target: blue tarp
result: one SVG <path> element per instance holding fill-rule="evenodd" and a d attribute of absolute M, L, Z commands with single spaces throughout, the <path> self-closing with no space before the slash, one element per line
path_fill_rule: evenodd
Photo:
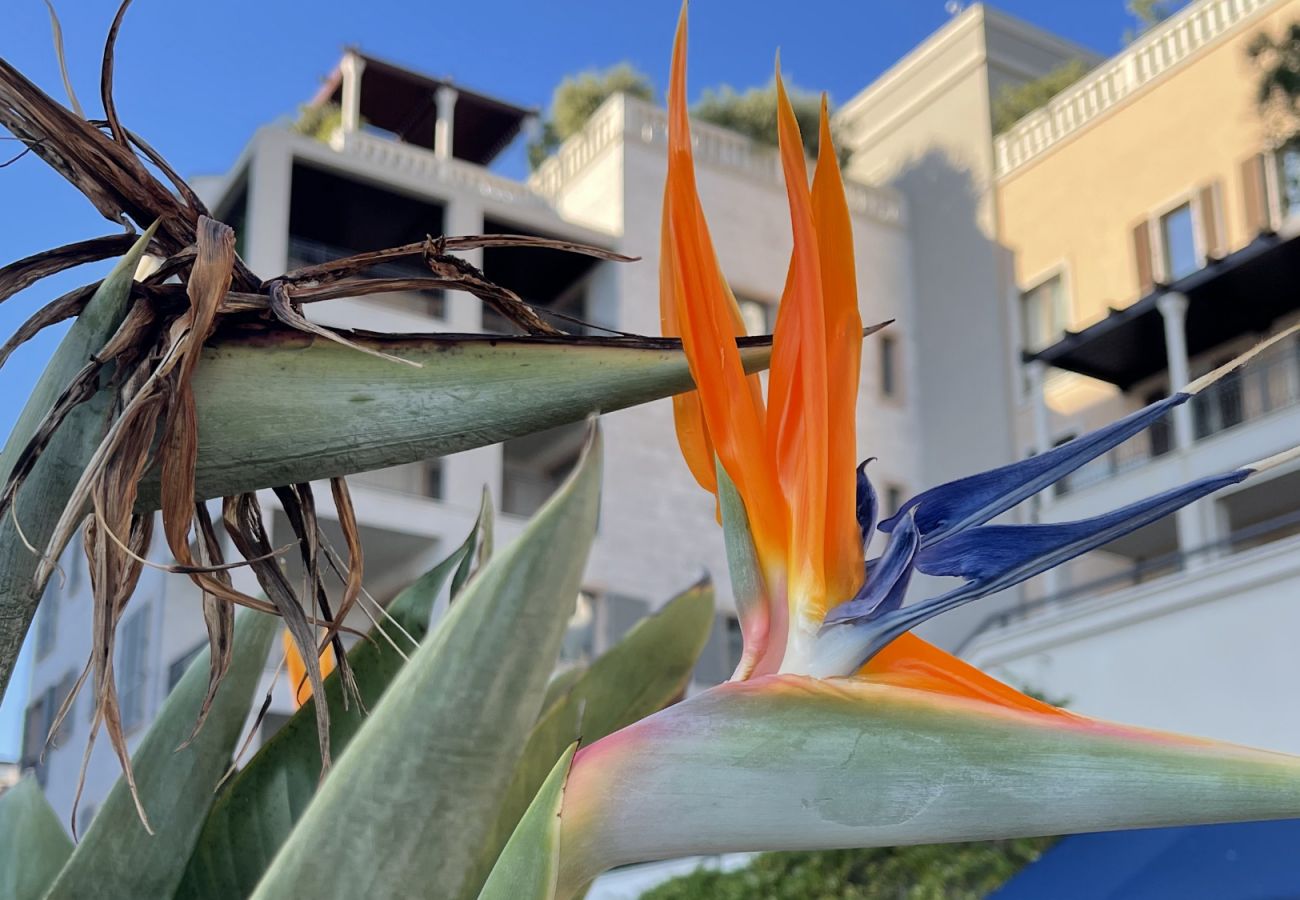
<path fill-rule="evenodd" d="M 1300 820 L 1279 821 L 1089 834 L 1066 837 L 991 896 L 997 900 L 1149 900 L 1156 897 L 1183 900 L 1274 900 L 1300 897 Z"/>

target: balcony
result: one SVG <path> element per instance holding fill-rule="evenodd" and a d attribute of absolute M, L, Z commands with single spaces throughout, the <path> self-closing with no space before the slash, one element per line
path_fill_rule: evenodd
<path fill-rule="evenodd" d="M 1242 429 L 1284 418 L 1285 413 L 1300 404 L 1300 342 L 1287 342 L 1273 347 L 1241 369 L 1228 375 L 1189 401 L 1196 445 L 1235 429 Z M 1174 447 L 1169 422 L 1161 422 L 1085 466 L 1060 483 L 1057 495 L 1063 497 L 1144 467 L 1170 454 Z"/>
<path fill-rule="evenodd" d="M 542 163 L 530 178 L 529 185 L 541 197 L 554 198 L 601 156 L 607 148 L 624 141 L 667 148 L 668 112 L 656 105 L 621 93 L 607 99 L 590 118 L 583 129 L 566 140 L 556 153 Z M 728 129 L 702 122 L 692 124 L 692 137 L 697 164 L 737 173 L 782 192 L 784 183 L 777 150 Z M 845 181 L 846 198 L 852 214 L 889 224 L 903 224 L 904 212 L 900 196 L 890 189 Z"/>
<path fill-rule="evenodd" d="M 1020 168 L 1101 116 L 1222 36 L 1267 7 L 1274 6 L 1273 0 L 1198 0 L 1142 35 L 1126 49 L 1059 94 L 1046 105 L 1024 117 L 1009 130 L 996 138 L 994 143 L 996 176 L 1003 177 Z"/>

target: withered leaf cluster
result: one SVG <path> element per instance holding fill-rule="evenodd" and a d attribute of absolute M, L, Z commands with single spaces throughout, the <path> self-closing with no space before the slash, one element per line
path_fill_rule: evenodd
<path fill-rule="evenodd" d="M 104 50 L 100 88 L 104 120 L 90 120 L 54 100 L 0 58 L 0 125 L 80 190 L 101 214 L 125 232 L 69 243 L 0 268 L 0 302 L 55 273 L 124 254 L 145 228 L 154 269 L 131 284 L 130 310 L 114 335 L 69 383 L 21 453 L 0 493 L 0 516 L 15 515 L 14 501 L 37 460 L 70 411 L 103 391 L 111 392 L 112 418 L 45 547 L 28 547 L 39 556 L 33 595 L 39 595 L 75 532 L 82 528 L 94 599 L 91 657 L 50 730 L 55 733 L 88 677 L 95 695 L 94 720 L 85 758 L 102 726 L 134 791 L 134 779 L 122 724 L 112 664 L 116 631 L 146 564 L 155 516 L 137 507 L 137 490 L 146 472 L 160 472 L 162 530 L 175 564 L 160 567 L 190 577 L 199 588 L 210 647 L 209 687 L 193 731 L 198 732 L 231 661 L 234 608 L 243 605 L 281 616 L 303 660 L 314 696 L 323 695 L 320 654 L 333 645 L 346 701 L 360 703 L 340 638 L 344 621 L 362 593 L 363 552 L 347 486 L 342 477 L 331 480 L 331 494 L 348 555 L 342 560 L 322 536 L 311 484 L 271 485 L 291 527 L 305 574 L 302 584 L 292 584 L 267 533 L 256 494 L 248 493 L 221 499 L 221 525 L 240 558 L 228 562 L 208 505 L 194 490 L 199 429 L 192 380 L 204 343 L 224 329 L 300 330 L 370 353 L 385 355 L 306 319 L 303 303 L 389 292 L 449 289 L 469 292 L 529 335 L 563 335 L 513 292 L 494 283 L 454 252 L 500 246 L 552 248 L 617 260 L 630 259 L 595 247 L 520 235 L 429 237 L 408 244 L 290 271 L 269 280 L 258 279 L 236 254 L 234 231 L 212 218 L 202 201 L 162 156 L 119 120 L 112 91 L 115 40 L 130 0 L 117 11 Z M 97 281 L 69 292 L 38 309 L 0 348 L 0 367 L 17 348 L 47 327 L 81 314 L 99 286 Z M 369 275 L 377 264 L 403 259 L 420 260 L 429 275 L 393 278 Z M 233 588 L 229 570 L 249 565 L 266 600 Z M 315 705 L 323 767 L 329 767 L 329 706 Z M 343 584 L 338 604 L 332 606 L 325 587 L 327 571 Z"/>

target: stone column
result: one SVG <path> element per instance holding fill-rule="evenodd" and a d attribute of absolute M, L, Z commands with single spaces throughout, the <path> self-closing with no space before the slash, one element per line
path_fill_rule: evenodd
<path fill-rule="evenodd" d="M 436 116 L 434 150 L 436 156 L 443 159 L 452 157 L 454 133 L 454 111 L 459 92 L 447 85 L 440 85 L 435 92 Z"/>
<path fill-rule="evenodd" d="M 1171 392 L 1183 389 L 1191 381 L 1186 337 L 1186 318 L 1188 299 L 1182 293 L 1170 292 L 1161 295 L 1156 302 L 1163 320 L 1169 379 Z M 1214 539 L 1214 500 L 1207 498 L 1180 509 L 1176 514 L 1176 523 L 1179 551 L 1184 554 L 1202 548 Z M 1187 457 L 1195 441 L 1195 435 L 1190 401 L 1172 410 L 1174 446 L 1183 481 L 1189 480 L 1190 474 Z M 1187 568 L 1192 568 L 1204 564 L 1213 554 L 1201 552 L 1186 559 Z"/>
<path fill-rule="evenodd" d="M 361 123 L 360 106 L 361 79 L 365 66 L 365 59 L 352 52 L 347 52 L 339 65 L 342 78 L 341 121 L 343 133 L 350 134 L 359 131 Z"/>

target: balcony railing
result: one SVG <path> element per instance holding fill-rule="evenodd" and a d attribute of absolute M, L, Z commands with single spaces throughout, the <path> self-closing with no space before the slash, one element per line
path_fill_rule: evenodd
<path fill-rule="evenodd" d="M 1039 109 L 1027 115 L 995 140 L 996 175 L 1004 176 L 1033 159 L 1100 116 L 1264 7 L 1275 5 L 1276 0 L 1198 0 L 1141 36 L 1127 49 L 1101 65 Z"/>
<path fill-rule="evenodd" d="M 1186 551 L 1175 551 L 1139 560 L 1121 571 L 1076 585 L 1052 595 L 1034 600 L 987 617 L 953 652 L 960 654 L 982 635 L 1011 625 L 1049 609 L 1107 594 L 1183 571 L 1191 562 L 1226 557 L 1300 535 L 1300 510 L 1293 511 L 1234 530 L 1223 538 Z"/>
<path fill-rule="evenodd" d="M 1271 348 L 1246 367 L 1228 375 L 1189 401 L 1196 440 L 1202 440 L 1267 416 L 1300 403 L 1300 344 L 1290 343 Z M 1172 425 L 1169 417 L 1081 468 L 1058 484 L 1058 494 L 1068 494 L 1140 467 L 1170 452 L 1173 446 Z"/>
<path fill-rule="evenodd" d="M 365 301 L 394 309 L 440 319 L 445 317 L 445 295 L 439 290 L 384 293 L 366 296 Z M 304 237 L 290 236 L 288 268 L 320 264 L 356 254 L 361 251 L 339 247 Z M 394 278 L 431 277 L 429 270 L 412 263 L 391 262 L 378 264 L 367 269 L 364 274 L 369 277 Z"/>
<path fill-rule="evenodd" d="M 330 146 L 340 152 L 372 163 L 388 171 L 412 175 L 420 179 L 445 183 L 474 193 L 484 198 L 510 204 L 550 208 L 549 202 L 527 184 L 498 175 L 481 166 L 460 159 L 439 157 L 429 149 L 361 131 L 344 133 L 340 127 L 330 139 Z"/>
<path fill-rule="evenodd" d="M 668 120 L 666 110 L 652 103 L 620 94 L 608 98 L 579 132 L 566 140 L 554 155 L 542 163 L 530 178 L 530 183 L 541 196 L 553 197 L 616 141 L 629 140 L 666 147 Z M 691 126 L 697 163 L 739 173 L 754 180 L 780 188 L 784 183 L 777 150 L 729 129 L 698 121 Z M 846 181 L 845 186 L 848 205 L 853 213 L 888 223 L 900 223 L 904 214 L 899 196 L 887 189 Z"/>

